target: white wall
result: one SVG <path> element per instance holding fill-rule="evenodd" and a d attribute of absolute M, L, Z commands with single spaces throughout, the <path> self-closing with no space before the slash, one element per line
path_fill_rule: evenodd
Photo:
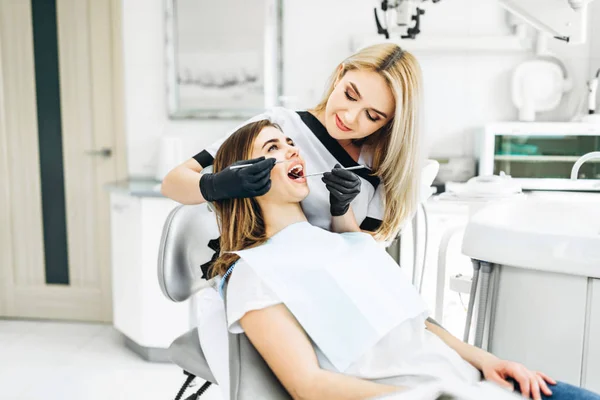
<path fill-rule="evenodd" d="M 183 138 L 185 159 L 189 157 L 237 125 L 240 121 L 173 121 L 166 117 L 164 58 L 163 0 L 128 0 L 123 2 L 126 126 L 129 148 L 128 159 L 130 176 L 154 176 L 160 138 L 164 135 Z M 510 72 L 517 64 L 530 56 L 524 53 L 415 53 L 422 64 L 425 82 L 426 132 L 433 156 L 471 155 L 474 151 L 474 135 L 486 122 L 516 119 L 516 112 L 510 100 Z M 323 90 L 326 80 L 338 63 L 351 53 L 351 45 L 358 37 L 374 35 L 375 29 L 372 7 L 375 2 L 360 0 L 284 0 L 284 95 L 295 98 L 295 106 L 303 108 L 313 106 Z M 430 4 L 422 22 L 422 36 L 504 34 L 508 32 L 505 22 L 505 13 L 494 0 L 445 0 L 435 4 Z M 558 41 L 552 41 L 551 50 L 561 57 L 572 74 L 577 92 L 566 97 L 558 110 L 539 116 L 544 120 L 564 120 L 571 117 L 592 68 L 600 67 L 600 31 L 596 27 L 594 37 L 584 46 L 570 47 Z M 595 4 L 595 15 L 600 16 L 600 4 Z M 594 57 L 590 59 L 590 44 Z"/>
<path fill-rule="evenodd" d="M 600 67 L 600 26 L 597 21 L 600 21 L 600 1 L 596 1 L 590 4 L 590 21 L 595 21 L 595 23 L 590 23 L 590 34 L 589 38 L 590 42 L 590 58 L 589 73 L 588 73 L 590 77 L 595 74 Z"/>
<path fill-rule="evenodd" d="M 184 143 L 184 159 L 190 158 L 208 144 L 219 138 L 222 134 L 238 125 L 240 121 L 215 121 L 169 120 L 167 116 L 167 108 L 164 54 L 164 17 L 162 0 L 124 0 L 123 6 L 124 73 L 125 95 L 125 123 L 128 147 L 128 163 L 130 176 L 154 176 L 157 162 L 160 139 L 163 135 L 171 135 L 181 137 Z"/>

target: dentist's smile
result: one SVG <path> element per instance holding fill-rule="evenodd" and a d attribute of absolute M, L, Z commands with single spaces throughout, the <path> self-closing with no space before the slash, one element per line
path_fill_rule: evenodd
<path fill-rule="evenodd" d="M 344 125 L 340 118 L 339 118 L 337 114 L 336 113 L 335 118 L 336 124 L 339 130 L 340 129 L 342 131 L 347 132 L 351 131 L 351 129 Z"/>

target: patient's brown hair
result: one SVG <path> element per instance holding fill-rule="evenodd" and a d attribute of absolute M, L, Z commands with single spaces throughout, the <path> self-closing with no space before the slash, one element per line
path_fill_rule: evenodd
<path fill-rule="evenodd" d="M 220 240 L 221 251 L 210 272 L 210 276 L 223 275 L 232 264 L 239 259 L 239 256 L 228 252 L 245 249 L 258 246 L 267 240 L 263 216 L 260 207 L 254 198 L 243 198 L 223 200 L 214 202 L 221 235 Z M 279 126 L 267 120 L 261 120 L 243 126 L 230 136 L 221 146 L 216 154 L 214 162 L 214 173 L 218 172 L 237 161 L 251 159 L 254 142 L 262 130 L 267 127 L 274 127 L 281 130 Z"/>

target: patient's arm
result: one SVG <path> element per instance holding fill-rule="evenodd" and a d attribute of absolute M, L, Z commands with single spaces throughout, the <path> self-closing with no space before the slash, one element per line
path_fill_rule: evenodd
<path fill-rule="evenodd" d="M 488 352 L 461 341 L 440 327 L 426 321 L 426 328 L 438 336 L 449 346 L 453 349 L 464 359 L 482 372 L 486 380 L 492 381 L 502 386 L 509 388 L 514 386 L 505 379 L 511 378 L 519 383 L 521 391 L 525 398 L 531 397 L 535 400 L 541 399 L 541 392 L 547 396 L 551 396 L 552 393 L 547 384 L 548 383 L 555 385 L 556 381 L 541 372 L 537 372 L 531 371 L 521 364 L 514 362 L 500 359 L 492 354 Z"/>
<path fill-rule="evenodd" d="M 481 371 L 483 363 L 497 359 L 497 357 L 479 348 L 463 342 L 445 330 L 436 322 L 432 320 L 431 321 L 427 320 L 425 323 L 427 329 L 433 333 L 459 354 L 462 358 Z"/>
<path fill-rule="evenodd" d="M 248 338 L 284 386 L 294 399 L 366 399 L 388 393 L 397 392 L 403 388 L 380 384 L 345 375 L 324 370 L 320 368 L 317 358 L 311 343 L 305 332 L 290 312 L 282 303 L 267 308 L 246 313 L 240 322 Z"/>

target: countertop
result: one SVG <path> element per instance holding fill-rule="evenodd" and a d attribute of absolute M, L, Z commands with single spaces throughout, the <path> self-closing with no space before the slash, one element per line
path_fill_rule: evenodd
<path fill-rule="evenodd" d="M 165 198 L 160 191 L 160 186 L 161 182 L 151 178 L 129 178 L 131 179 L 110 183 L 105 185 L 105 189 L 112 193 L 122 193 L 137 197 L 152 197 Z"/>

